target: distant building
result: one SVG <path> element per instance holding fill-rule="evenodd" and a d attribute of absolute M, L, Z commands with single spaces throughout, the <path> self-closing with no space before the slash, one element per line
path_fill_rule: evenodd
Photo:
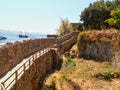
<path fill-rule="evenodd" d="M 70 27 L 74 30 L 73 31 L 79 30 L 77 31 L 83 31 L 83 27 L 82 23 L 70 23 Z"/>
<path fill-rule="evenodd" d="M 50 38 L 57 38 L 59 36 L 57 35 L 48 34 L 47 37 Z"/>

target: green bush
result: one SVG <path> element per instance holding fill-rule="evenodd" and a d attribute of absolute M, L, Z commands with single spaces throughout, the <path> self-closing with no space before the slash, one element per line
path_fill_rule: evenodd
<path fill-rule="evenodd" d="M 110 80 L 110 72 L 106 72 L 102 74 L 104 75 L 103 76 L 105 80 Z"/>
<path fill-rule="evenodd" d="M 84 40 L 88 37 L 87 36 L 86 32 L 82 32 L 80 33 L 79 34 L 77 40 L 77 46 L 82 45 L 80 44 L 84 44 L 82 43 L 86 41 Z"/>
<path fill-rule="evenodd" d="M 69 57 L 68 55 L 67 60 L 64 61 L 63 66 L 64 67 L 63 70 L 67 72 L 71 72 L 75 70 L 76 63 L 73 61 L 72 62 L 70 55 Z"/>
<path fill-rule="evenodd" d="M 111 77 L 110 72 L 106 72 L 102 73 L 99 73 L 93 76 L 97 77 L 96 78 L 105 80 L 110 81 L 111 79 Z"/>
<path fill-rule="evenodd" d="M 43 89 L 41 90 L 51 90 L 47 87 L 43 87 Z"/>

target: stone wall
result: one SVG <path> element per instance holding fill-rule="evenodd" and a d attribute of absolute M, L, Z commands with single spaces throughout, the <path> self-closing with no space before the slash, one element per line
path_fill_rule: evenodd
<path fill-rule="evenodd" d="M 75 32 L 68 34 L 64 36 L 60 37 L 56 39 L 56 45 L 55 43 L 54 47 L 57 48 L 59 53 L 62 54 L 70 49 L 77 41 L 77 37 L 79 33 L 80 32 Z"/>
<path fill-rule="evenodd" d="M 70 49 L 77 41 L 77 35 L 74 36 L 70 39 L 62 43 L 59 43 L 58 46 L 58 52 L 62 54 Z"/>
<path fill-rule="evenodd" d="M 14 66 L 18 63 L 24 58 L 30 55 L 39 50 L 41 50 L 45 48 L 50 46 L 51 43 L 52 45 L 55 41 L 55 39 L 49 39 L 45 38 L 47 39 L 41 39 L 25 40 L 20 42 L 20 40 L 18 43 L 18 41 L 14 43 L 8 43 L 0 47 L 0 76 L 2 76 L 4 74 Z"/>
<path fill-rule="evenodd" d="M 56 41 L 57 44 L 65 42 L 65 41 L 70 39 L 72 37 L 78 35 L 79 32 L 74 32 L 67 34 L 63 36 L 57 38 Z"/>
<path fill-rule="evenodd" d="M 60 58 L 56 51 L 51 49 L 50 51 L 46 53 L 36 60 L 35 59 L 35 63 L 25 72 L 25 75 L 24 75 L 19 79 L 17 83 L 17 87 L 16 87 L 16 83 L 14 86 L 11 90 L 16 90 L 16 89 L 17 88 L 17 90 L 39 90 L 37 88 L 39 87 L 40 90 L 40 84 L 44 82 L 42 80 L 46 74 L 47 73 L 53 69 L 56 69 L 54 68 L 58 67 L 59 61 L 60 63 Z M 56 48 L 58 48 L 57 51 L 61 53 L 63 53 L 70 49 L 72 45 L 76 43 L 77 37 L 78 34 L 74 34 L 76 35 L 70 36 L 72 37 L 68 39 L 68 37 L 65 42 L 63 39 L 63 42 L 59 43 Z"/>
<path fill-rule="evenodd" d="M 23 59 L 31 55 L 34 55 L 34 53 L 48 47 L 52 47 L 57 48 L 57 52 L 53 50 L 52 49 L 43 55 L 36 59 L 30 68 L 26 70 L 22 76 L 18 81 L 16 78 L 17 82 L 16 83 L 11 90 L 36 90 L 38 86 L 38 83 L 42 82 L 42 79 L 44 75 L 53 68 L 56 68 L 57 64 L 58 64 L 60 59 L 59 58 L 60 52 L 61 54 L 63 53 L 70 49 L 72 45 L 76 43 L 76 39 L 77 39 L 78 32 L 73 32 L 73 33 L 66 35 L 60 38 L 54 39 L 49 38 L 43 39 L 36 39 L 32 40 L 18 41 L 14 43 L 8 43 L 0 47 L 0 76 L 1 76 L 7 72 L 16 65 L 16 64 L 21 62 L 22 60 Z M 57 47 L 54 47 L 55 46 Z"/>
<path fill-rule="evenodd" d="M 82 57 L 89 59 L 93 59 L 101 62 L 102 61 L 107 61 L 112 62 L 112 64 L 120 68 L 120 33 L 119 31 L 109 30 L 111 31 L 107 30 L 109 31 L 93 31 L 83 32 L 79 34 L 78 39 L 78 40 L 79 56 Z"/>
<path fill-rule="evenodd" d="M 54 50 L 50 50 L 50 51 L 46 53 L 37 59 L 35 61 L 33 65 L 32 63 L 32 66 L 27 70 L 26 71 L 22 76 L 17 82 L 17 86 L 16 83 L 11 90 L 37 90 L 39 83 L 43 81 L 42 80 L 43 76 L 45 76 L 47 72 L 48 72 L 52 69 L 56 67 L 59 61 L 59 59 L 55 51 Z"/>
<path fill-rule="evenodd" d="M 78 34 L 78 32 L 75 32 L 68 34 L 64 36 L 60 37 L 56 39 L 51 38 L 41 39 L 26 40 L 22 41 L 17 41 L 13 43 L 8 43 L 2 46 L 0 46 L 0 77 L 6 73 L 6 72 L 12 68 L 24 58 L 31 55 L 32 54 L 39 50 L 41 50 L 47 47 L 52 46 L 56 43 L 57 47 L 59 50 L 59 51 L 63 53 L 64 52 L 69 49 L 71 45 L 73 45 L 76 41 L 76 37 Z"/>

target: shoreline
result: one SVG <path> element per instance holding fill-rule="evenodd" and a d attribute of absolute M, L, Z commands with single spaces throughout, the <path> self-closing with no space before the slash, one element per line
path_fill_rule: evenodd
<path fill-rule="evenodd" d="M 18 40 L 14 40 L 6 42 L 0 42 L 0 48 L 1 48 L 6 45 L 18 43 L 22 43 L 26 41 L 32 40 L 43 39 L 48 39 L 48 37 L 39 37 L 41 38 L 38 37 L 36 38 L 30 38 Z"/>

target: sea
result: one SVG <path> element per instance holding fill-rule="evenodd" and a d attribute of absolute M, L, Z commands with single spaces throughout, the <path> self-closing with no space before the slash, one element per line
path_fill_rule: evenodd
<path fill-rule="evenodd" d="M 3 44 L 10 42 L 14 42 L 24 40 L 26 40 L 38 38 L 45 38 L 48 36 L 46 34 L 36 33 L 33 32 L 31 33 L 32 32 L 28 33 L 27 31 L 28 37 L 29 38 L 20 38 L 19 35 L 20 33 L 19 32 L 9 31 L 4 30 L 0 30 L 0 36 L 8 38 L 6 39 L 0 40 L 0 45 Z M 24 36 L 26 33 L 23 33 Z"/>

